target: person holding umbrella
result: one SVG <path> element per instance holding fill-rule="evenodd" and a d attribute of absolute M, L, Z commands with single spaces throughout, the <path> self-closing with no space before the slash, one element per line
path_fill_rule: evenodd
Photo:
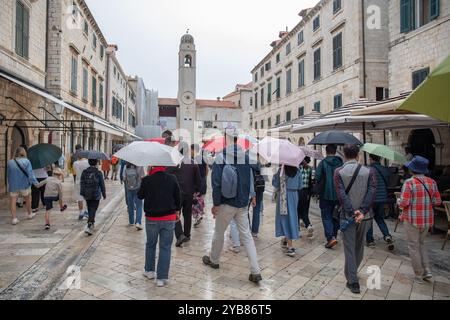
<path fill-rule="evenodd" d="M 26 207 L 28 214 L 28 219 L 33 219 L 37 213 L 32 213 L 31 204 L 31 185 L 37 186 L 38 182 L 33 172 L 31 163 L 27 158 L 27 153 L 23 147 L 20 147 L 16 150 L 14 159 L 8 161 L 7 166 L 8 188 L 10 196 L 10 207 L 12 219 L 12 225 L 17 225 L 19 221 L 16 216 L 16 204 L 18 197 L 23 197 L 25 201 Z"/>
<path fill-rule="evenodd" d="M 299 199 L 299 192 L 302 188 L 302 175 L 300 171 L 297 167 L 287 166 L 283 165 L 273 179 L 272 184 L 277 193 L 276 214 L 275 219 L 276 233 L 276 237 L 283 237 L 281 244 L 283 250 L 284 248 L 286 256 L 295 257 L 296 252 L 293 246 L 293 240 L 298 240 L 300 236 L 299 229 L 299 222 L 297 210 Z"/>
<path fill-rule="evenodd" d="M 45 205 L 44 199 L 45 189 L 45 185 L 43 185 L 38 188 L 34 186 L 32 186 L 32 212 L 36 214 L 39 210 L 39 202 L 41 201 L 44 207 Z M 36 178 L 39 183 L 43 181 L 49 177 L 47 168 L 41 168 L 39 169 L 34 169 L 33 172 L 34 173 Z"/>
<path fill-rule="evenodd" d="M 334 186 L 334 173 L 336 169 L 343 165 L 343 162 L 341 158 L 336 156 L 337 149 L 337 145 L 326 145 L 326 158 L 320 162 L 316 171 L 316 185 L 319 186 L 317 191 L 319 196 L 319 203 L 325 235 L 327 242 L 324 246 L 328 249 L 330 249 L 337 245 L 337 235 L 339 228 L 339 223 L 333 217 L 333 213 L 335 208 L 338 204 L 336 190 Z"/>
<path fill-rule="evenodd" d="M 388 168 L 382 165 L 380 161 L 381 157 L 370 153 L 369 158 L 370 164 L 370 168 L 373 168 L 376 178 L 377 184 L 376 193 L 373 205 L 374 219 L 383 235 L 385 241 L 389 250 L 391 251 L 394 250 L 394 245 L 393 240 L 388 228 L 384 219 L 384 211 L 385 205 L 388 199 L 388 183 L 391 173 Z M 366 242 L 368 247 L 375 248 L 375 242 L 373 232 L 373 221 L 372 219 L 370 228 L 367 233 L 366 238 Z"/>

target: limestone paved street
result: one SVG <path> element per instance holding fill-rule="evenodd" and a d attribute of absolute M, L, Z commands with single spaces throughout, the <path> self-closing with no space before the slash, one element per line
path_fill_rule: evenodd
<path fill-rule="evenodd" d="M 390 254 L 380 240 L 375 250 L 366 248 L 363 266 L 360 271 L 362 295 L 353 295 L 346 289 L 343 271 L 344 257 L 341 243 L 333 250 L 325 250 L 321 224 L 316 205 L 312 205 L 312 219 L 316 230 L 314 239 L 302 239 L 295 243 L 298 253 L 296 258 L 287 257 L 282 253 L 278 239 L 274 239 L 274 206 L 267 195 L 261 232 L 256 242 L 264 280 L 258 287 L 248 281 L 248 264 L 245 252 L 236 254 L 229 251 L 230 239 L 226 236 L 226 244 L 219 271 L 204 267 L 200 258 L 209 251 L 214 223 L 209 212 L 198 229 L 193 229 L 192 240 L 182 248 L 173 248 L 173 254 L 169 285 L 164 288 L 157 288 L 153 281 L 147 280 L 142 276 L 144 262 L 145 232 L 128 226 L 128 220 L 120 184 L 109 183 L 108 192 L 111 203 L 103 202 L 104 211 L 99 213 L 96 235 L 87 239 L 82 233 L 83 225 L 76 221 L 77 212 L 72 202 L 68 213 L 54 215 L 52 231 L 48 234 L 43 231 L 41 217 L 33 221 L 25 221 L 16 227 L 10 226 L 6 211 L 1 213 L 0 264 L 0 299 L 40 298 L 47 299 L 264 299 L 414 299 L 450 299 L 449 250 L 441 251 L 442 235 L 435 235 L 428 238 L 435 279 L 433 284 L 416 285 L 412 281 L 412 270 L 401 228 L 394 234 L 397 249 Z M 65 270 L 72 263 L 81 267 L 81 289 L 62 290 L 61 285 L 66 281 Z M 381 266 L 381 290 L 366 290 L 367 266 Z M 70 191 L 71 182 L 65 182 L 66 193 Z M 208 213 L 212 203 L 207 203 Z M 388 224 L 393 231 L 393 221 Z M 381 238 L 376 226 L 376 235 Z"/>

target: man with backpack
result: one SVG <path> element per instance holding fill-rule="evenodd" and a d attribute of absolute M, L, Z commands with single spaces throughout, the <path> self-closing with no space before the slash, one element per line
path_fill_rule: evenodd
<path fill-rule="evenodd" d="M 377 183 L 377 190 L 374 201 L 373 205 L 374 219 L 378 225 L 379 228 L 382 233 L 387 246 L 390 251 L 394 250 L 394 245 L 393 240 L 388 228 L 384 219 L 385 205 L 388 199 L 388 182 L 391 174 L 390 170 L 386 167 L 381 165 L 380 161 L 381 157 L 371 154 L 369 156 L 370 163 L 370 167 L 374 169 L 375 174 Z M 372 223 L 367 233 L 366 238 L 366 243 L 368 247 L 375 248 L 375 242 L 373 232 L 373 223 Z"/>
<path fill-rule="evenodd" d="M 346 161 L 344 165 L 336 170 L 334 176 L 334 181 L 337 195 L 341 208 L 339 212 L 339 219 L 342 226 L 346 225 L 346 227 L 341 227 L 344 245 L 345 265 L 345 274 L 347 281 L 347 287 L 355 294 L 360 294 L 360 289 L 359 280 L 357 274 L 364 255 L 364 238 L 370 225 L 372 218 L 371 208 L 376 191 L 376 180 L 374 170 L 361 165 L 358 162 L 360 148 L 355 145 L 347 145 L 343 148 Z"/>
<path fill-rule="evenodd" d="M 122 176 L 123 182 L 125 186 L 126 198 L 126 202 L 128 210 L 129 220 L 129 226 L 135 226 L 138 231 L 142 230 L 142 221 L 143 201 L 138 198 L 138 192 L 140 188 L 142 179 L 145 175 L 145 171 L 143 167 L 138 167 L 130 163 L 126 163 L 125 167 L 123 171 Z"/>
<path fill-rule="evenodd" d="M 315 193 L 318 194 L 320 200 L 319 204 L 321 212 L 322 221 L 327 242 L 324 246 L 328 249 L 330 249 L 337 245 L 337 235 L 339 228 L 339 222 L 333 218 L 333 213 L 336 206 L 338 205 L 336 192 L 333 179 L 335 170 L 343 164 L 342 159 L 336 156 L 337 149 L 337 145 L 328 145 L 326 148 L 326 158 L 320 162 L 316 171 L 316 182 Z"/>
<path fill-rule="evenodd" d="M 236 222 L 239 230 L 241 240 L 246 250 L 250 265 L 251 273 L 249 277 L 250 281 L 256 283 L 262 281 L 261 270 L 258 261 L 255 244 L 250 229 L 248 215 L 247 211 L 249 200 L 252 199 L 252 205 L 256 206 L 256 201 L 254 189 L 254 179 L 248 155 L 237 145 L 238 135 L 237 131 L 233 129 L 227 129 L 225 134 L 227 147 L 224 152 L 217 155 L 212 171 L 213 206 L 212 213 L 216 221 L 214 233 L 210 255 L 202 257 L 203 263 L 214 269 L 219 269 L 219 262 L 224 243 L 224 234 L 230 223 L 233 218 Z"/>
<path fill-rule="evenodd" d="M 106 190 L 103 175 L 97 168 L 98 160 L 94 159 L 90 159 L 88 160 L 90 167 L 83 171 L 80 182 L 80 193 L 86 201 L 89 216 L 87 226 L 86 224 L 85 233 L 88 235 L 92 235 L 94 230 L 95 217 L 101 198 L 106 199 Z"/>

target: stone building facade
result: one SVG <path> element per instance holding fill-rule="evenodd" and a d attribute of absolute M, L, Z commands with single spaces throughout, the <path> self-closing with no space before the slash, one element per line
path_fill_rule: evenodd
<path fill-rule="evenodd" d="M 389 87 L 391 96 L 397 96 L 401 94 L 412 92 L 450 53 L 450 2 L 443 0 L 426 0 L 408 1 L 394 0 L 389 2 L 389 30 L 390 34 L 389 53 Z M 397 130 L 390 132 L 389 139 L 391 146 L 402 152 L 405 146 L 411 146 L 413 154 L 420 154 L 430 159 L 435 166 L 449 165 L 450 161 L 450 127 L 436 128 L 416 130 Z M 430 108 L 433 108 L 433 101 L 430 101 Z"/>
<path fill-rule="evenodd" d="M 13 158 L 16 148 L 22 145 L 28 147 L 39 142 L 46 142 L 41 129 L 44 125 L 37 120 L 45 119 L 45 111 L 50 107 L 44 98 L 30 90 L 16 83 L 15 80 L 25 83 L 34 88 L 45 89 L 45 74 L 46 13 L 47 5 L 46 1 L 12 0 L 1 0 L 0 5 L 0 194 L 4 195 L 7 190 L 6 167 L 7 160 Z"/>
<path fill-rule="evenodd" d="M 95 116 L 105 119 L 105 102 L 106 92 L 105 88 L 106 74 L 106 52 L 107 42 L 89 9 L 83 0 L 49 0 L 48 20 L 47 76 L 46 87 L 52 94 L 79 109 Z M 70 154 L 76 144 L 81 144 L 83 148 L 104 150 L 106 138 L 105 133 L 95 129 L 80 113 L 66 108 L 61 116 L 62 120 L 72 120 L 74 134 L 67 132 L 55 137 L 53 142 L 61 147 L 66 155 Z"/>
<path fill-rule="evenodd" d="M 266 131 L 283 123 L 289 122 L 315 111 L 325 114 L 335 109 L 362 99 L 377 100 L 385 98 L 388 85 L 388 47 L 389 41 L 388 16 L 381 16 L 375 29 L 371 24 L 363 23 L 368 16 L 367 12 L 375 6 L 382 12 L 387 12 L 388 2 L 381 0 L 364 1 L 364 8 L 349 1 L 321 0 L 315 7 L 300 11 L 301 21 L 290 31 L 280 32 L 279 39 L 273 42 L 271 52 L 252 69 L 253 83 L 253 96 L 255 112 L 252 125 L 254 129 Z M 298 135 L 290 135 L 291 140 L 297 141 L 304 136 Z M 312 137 L 305 135 L 308 140 Z"/>
<path fill-rule="evenodd" d="M 237 84 L 234 91 L 222 98 L 225 101 L 229 101 L 242 108 L 241 118 L 240 129 L 244 131 L 252 131 L 253 129 L 252 127 L 254 110 L 253 105 L 253 97 L 252 90 L 253 86 L 252 82 L 244 85 L 240 84 Z"/>

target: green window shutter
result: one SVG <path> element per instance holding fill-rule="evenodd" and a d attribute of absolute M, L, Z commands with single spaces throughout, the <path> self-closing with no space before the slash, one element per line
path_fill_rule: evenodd
<path fill-rule="evenodd" d="M 73 93 L 77 93 L 77 68 L 78 62 L 76 58 L 74 57 L 72 57 L 72 61 L 71 78 L 71 90 Z"/>
<path fill-rule="evenodd" d="M 271 103 L 272 99 L 272 83 L 268 83 L 268 87 L 267 98 L 268 103 Z"/>
<path fill-rule="evenodd" d="M 264 92 L 264 88 L 262 88 L 261 91 L 261 97 L 260 95 L 261 101 L 261 107 L 265 106 L 264 105 L 265 100 L 264 102 L 265 97 Z"/>
<path fill-rule="evenodd" d="M 28 59 L 29 57 L 29 11 L 24 6 L 23 15 L 23 39 L 22 37 L 23 43 L 23 57 Z"/>
<path fill-rule="evenodd" d="M 402 33 L 407 32 L 408 32 L 415 29 L 415 0 L 401 0 L 400 5 L 400 17 L 401 31 Z"/>
<path fill-rule="evenodd" d="M 339 34 L 333 38 L 333 65 L 334 71 L 342 66 L 342 33 Z"/>
<path fill-rule="evenodd" d="M 103 98 L 104 92 L 103 84 L 101 82 L 99 85 L 99 106 L 100 110 L 103 110 L 104 106 L 104 102 Z"/>
<path fill-rule="evenodd" d="M 17 54 L 22 56 L 23 50 L 23 4 L 19 1 L 17 1 L 16 4 L 16 22 L 15 20 L 16 26 L 15 49 Z"/>
<path fill-rule="evenodd" d="M 301 60 L 299 63 L 299 73 L 298 86 L 299 88 L 304 86 L 305 84 L 305 73 L 304 60 Z"/>
<path fill-rule="evenodd" d="M 97 81 L 95 77 L 92 77 L 92 102 L 93 106 L 96 106 L 97 104 Z"/>
<path fill-rule="evenodd" d="M 440 12 L 440 1 L 438 0 L 430 0 L 430 20 L 434 20 L 435 19 L 439 16 Z"/>

